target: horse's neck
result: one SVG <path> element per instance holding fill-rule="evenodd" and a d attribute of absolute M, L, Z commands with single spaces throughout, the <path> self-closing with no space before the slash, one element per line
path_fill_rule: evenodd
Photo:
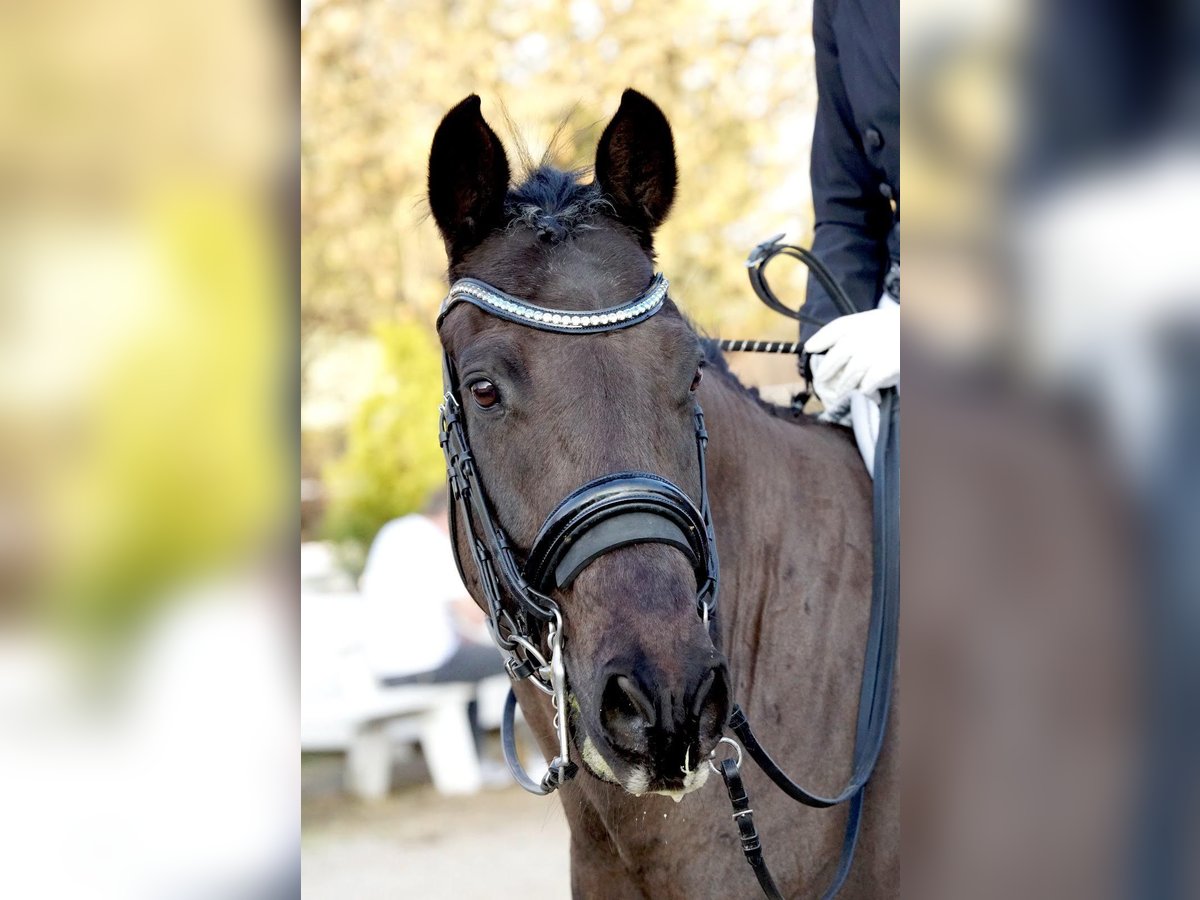
<path fill-rule="evenodd" d="M 776 752 L 784 763 L 804 762 L 815 783 L 833 785 L 845 777 L 837 767 L 850 756 L 853 739 L 853 708 L 844 698 L 853 696 L 850 666 L 832 664 L 834 656 L 851 652 L 861 659 L 861 639 L 870 593 L 870 484 L 850 437 L 842 429 L 793 423 L 770 416 L 739 388 L 717 377 L 706 381 L 701 396 L 709 432 L 709 488 L 721 565 L 719 623 L 733 678 L 734 697 L 769 741 L 773 731 L 758 724 L 765 721 L 778 727 L 780 709 L 807 727 L 798 734 L 795 728 Z M 670 854 L 705 827 L 676 816 L 646 819 L 646 798 L 634 799 L 621 789 L 589 777 L 576 781 L 561 794 L 577 848 L 593 847 L 593 857 L 606 860 L 647 859 Z M 554 752 L 554 734 L 548 706 L 527 687 L 521 704 L 529 703 L 546 752 Z M 728 827 L 724 817 L 711 819 L 713 829 Z M 741 860 L 730 856 L 730 866 L 741 867 Z"/>
<path fill-rule="evenodd" d="M 770 415 L 739 387 L 715 378 L 716 387 L 704 401 L 709 433 L 710 490 L 721 565 L 720 617 L 725 651 L 737 678 L 756 685 L 759 666 L 778 653 L 790 654 L 799 646 L 819 656 L 827 652 L 816 636 L 832 637 L 848 624 L 844 610 L 869 602 L 871 558 L 871 483 L 848 431 L 830 426 L 797 423 Z M 819 662 L 810 655 L 807 664 Z"/>

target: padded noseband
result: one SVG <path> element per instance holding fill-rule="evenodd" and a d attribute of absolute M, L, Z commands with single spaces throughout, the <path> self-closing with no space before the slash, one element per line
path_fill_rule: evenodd
<path fill-rule="evenodd" d="M 701 512 L 684 492 L 668 480 L 652 474 L 637 472 L 622 472 L 605 475 L 585 484 L 570 494 L 552 511 L 539 531 L 524 569 L 525 577 L 532 586 L 543 593 L 569 586 L 583 569 L 601 555 L 617 548 L 638 543 L 663 543 L 677 548 L 687 556 L 695 572 L 697 587 L 703 587 L 708 575 L 708 538 Z"/>

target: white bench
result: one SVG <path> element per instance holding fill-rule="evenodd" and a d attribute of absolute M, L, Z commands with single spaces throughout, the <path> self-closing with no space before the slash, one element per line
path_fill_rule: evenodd
<path fill-rule="evenodd" d="M 358 597 L 351 594 L 304 594 L 302 600 L 300 748 L 306 751 L 346 751 L 346 788 L 355 796 L 372 800 L 388 794 L 395 748 L 405 742 L 419 743 L 435 787 L 443 794 L 470 794 L 482 789 L 483 779 L 467 712 L 474 690 L 471 684 L 381 686 L 368 666 L 358 629 Z M 488 710 L 483 722 L 490 723 L 495 686 L 481 692 Z"/>

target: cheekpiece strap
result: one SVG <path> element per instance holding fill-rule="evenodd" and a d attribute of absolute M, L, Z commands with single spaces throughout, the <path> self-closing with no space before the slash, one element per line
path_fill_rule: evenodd
<path fill-rule="evenodd" d="M 437 321 L 438 328 L 450 310 L 459 303 L 468 303 L 500 318 L 543 331 L 573 334 L 588 334 L 617 330 L 632 326 L 652 316 L 662 308 L 669 285 L 668 280 L 660 273 L 655 275 L 649 286 L 641 295 L 621 305 L 594 311 L 576 312 L 544 308 L 508 294 L 482 281 L 471 278 L 463 278 L 455 281 L 442 304 Z"/>

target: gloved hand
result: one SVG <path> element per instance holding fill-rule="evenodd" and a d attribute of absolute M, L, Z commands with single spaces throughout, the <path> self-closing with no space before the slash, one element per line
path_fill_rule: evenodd
<path fill-rule="evenodd" d="M 898 385 L 900 364 L 900 310 L 898 304 L 889 304 L 877 309 L 841 317 L 826 325 L 806 342 L 805 349 L 813 358 L 810 363 L 813 379 L 813 387 L 825 407 L 821 418 L 827 421 L 848 422 L 851 393 L 861 392 L 877 402 L 882 388 Z"/>

